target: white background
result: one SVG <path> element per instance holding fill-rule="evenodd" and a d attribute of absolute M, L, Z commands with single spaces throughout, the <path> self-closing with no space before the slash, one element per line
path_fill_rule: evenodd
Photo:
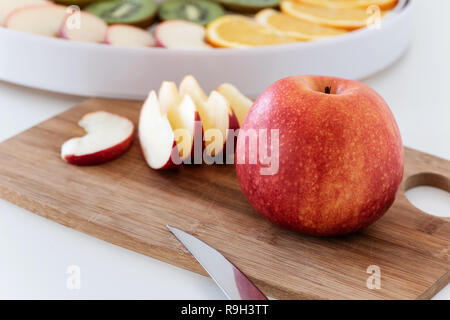
<path fill-rule="evenodd" d="M 0 199 L 0 298 L 76 299 L 80 298 L 165 299 L 224 299 L 223 295 L 210 279 L 99 240 L 60 225 L 30 213 Z M 450 0 L 416 0 L 417 4 L 411 49 L 397 64 L 364 81 L 380 93 L 389 104 L 398 122 L 405 145 L 450 160 L 450 41 L 448 37 L 450 30 Z M 0 82 L 0 142 L 58 113 L 83 100 L 79 97 L 67 96 L 30 89 Z M 411 190 L 408 195 L 413 202 L 424 211 L 450 217 L 450 193 L 430 188 L 422 187 Z M 66 286 L 67 276 L 66 271 L 69 265 L 78 265 L 81 270 L 81 290 L 68 290 Z M 450 299 L 450 284 L 434 298 Z"/>

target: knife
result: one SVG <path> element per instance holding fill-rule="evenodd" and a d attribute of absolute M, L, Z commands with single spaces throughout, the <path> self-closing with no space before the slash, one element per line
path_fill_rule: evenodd
<path fill-rule="evenodd" d="M 216 250 L 202 241 L 191 235 L 179 229 L 167 225 L 167 227 L 173 234 L 187 249 L 196 259 L 208 273 L 227 297 L 229 300 L 267 300 L 267 298 L 241 271 Z"/>

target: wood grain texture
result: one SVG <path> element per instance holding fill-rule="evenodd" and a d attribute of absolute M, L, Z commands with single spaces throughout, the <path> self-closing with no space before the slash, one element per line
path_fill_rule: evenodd
<path fill-rule="evenodd" d="M 282 299 L 428 299 L 450 281 L 450 222 L 424 213 L 412 206 L 405 196 L 404 190 L 419 184 L 429 184 L 449 190 L 450 162 L 406 148 L 406 166 L 404 180 L 394 205 L 379 221 L 363 231 L 353 235 L 337 238 L 312 238 L 281 229 L 265 220 L 250 207 L 240 190 L 233 166 L 192 166 L 171 172 L 156 172 L 146 166 L 137 140 L 123 157 L 101 166 L 77 167 L 66 164 L 59 158 L 60 146 L 66 139 L 84 133 L 76 124 L 85 113 L 97 110 L 105 110 L 129 117 L 136 123 L 141 103 L 125 101 L 91 99 L 0 144 L 0 196 L 33 212 L 67 226 L 118 245 L 205 275 L 204 270 L 168 231 L 164 225 L 169 224 L 191 233 L 215 247 L 247 274 L 266 295 Z M 366 287 L 367 269 L 372 264 L 381 268 L 381 290 L 371 290 Z"/>

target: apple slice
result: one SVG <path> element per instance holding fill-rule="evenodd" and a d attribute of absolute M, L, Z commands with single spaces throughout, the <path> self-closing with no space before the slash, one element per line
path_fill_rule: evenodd
<path fill-rule="evenodd" d="M 159 99 L 162 111 L 167 113 L 169 121 L 170 122 L 175 134 L 175 139 L 180 150 L 180 155 L 186 164 L 193 162 L 196 164 L 202 164 L 202 152 L 204 147 L 203 140 L 203 130 L 202 125 L 195 101 L 188 94 L 184 94 L 182 99 L 174 82 L 163 81 L 159 91 Z"/>
<path fill-rule="evenodd" d="M 139 123 L 139 137 L 144 157 L 148 165 L 154 169 L 172 169 L 182 165 L 182 160 L 179 156 L 179 152 L 176 143 L 174 133 L 166 114 L 162 113 L 159 101 L 155 91 L 151 91 L 142 108 Z"/>
<path fill-rule="evenodd" d="M 52 2 L 45 0 L 1 0 L 0 7 L 0 25 L 1 27 L 4 23 L 8 15 L 14 11 L 20 8 L 31 6 L 48 5 L 52 4 Z"/>
<path fill-rule="evenodd" d="M 185 95 L 181 103 L 175 107 L 170 109 L 167 115 L 173 131 L 180 157 L 184 163 L 190 164 L 195 155 L 194 145 L 195 141 L 198 145 L 199 153 L 200 158 L 203 146 L 202 139 L 202 128 L 199 115 L 198 114 L 195 103 L 189 95 Z M 199 139 L 194 139 L 199 136 Z M 201 157 L 199 162 L 201 163 Z"/>
<path fill-rule="evenodd" d="M 80 121 L 79 125 L 88 133 L 84 136 L 70 139 L 63 144 L 61 150 L 61 157 L 70 164 L 82 166 L 93 165 L 103 163 L 117 158 L 123 154 L 130 147 L 134 137 L 134 125 L 130 120 L 124 117 L 103 111 L 98 111 L 86 114 Z"/>
<path fill-rule="evenodd" d="M 208 99 L 208 97 L 200 86 L 196 79 L 192 75 L 188 75 L 184 77 L 180 83 L 179 88 L 179 93 L 182 98 L 185 94 L 189 94 L 196 104 L 196 105 L 200 105 L 205 103 Z"/>
<path fill-rule="evenodd" d="M 202 145 L 202 129 L 200 119 L 194 102 L 190 96 L 186 95 L 181 99 L 176 86 L 175 82 L 164 81 L 159 90 L 159 100 L 162 113 L 167 113 L 167 116 L 173 130 L 179 153 L 183 163 L 190 163 L 194 155 L 194 141 L 198 142 L 200 150 L 200 155 L 201 157 Z"/>
<path fill-rule="evenodd" d="M 244 95 L 233 85 L 228 83 L 225 83 L 218 87 L 217 91 L 225 97 L 229 101 L 232 108 L 239 122 L 239 126 L 241 127 L 246 115 L 253 104 L 253 101 L 248 98 Z"/>
<path fill-rule="evenodd" d="M 181 97 L 178 91 L 177 87 L 175 83 L 170 81 L 163 81 L 160 87 L 158 94 L 159 101 L 162 114 L 166 114 L 172 109 L 177 107 L 181 102 Z"/>
<path fill-rule="evenodd" d="M 207 119 L 203 128 L 204 132 L 205 148 L 206 155 L 212 157 L 216 158 L 216 163 L 223 163 L 217 161 L 221 159 L 221 155 L 227 157 L 234 154 L 235 142 L 232 149 L 227 149 L 227 141 L 233 137 L 236 138 L 231 130 L 235 130 L 239 129 L 239 123 L 227 99 L 217 91 L 212 91 L 205 104 L 199 107 L 199 113 L 203 124 L 203 119 Z"/>
<path fill-rule="evenodd" d="M 52 37 L 55 37 L 59 35 L 59 30 L 67 15 L 66 6 L 53 5 L 33 6 L 25 7 L 15 10 L 9 14 L 4 23 L 4 26 L 9 29 L 35 34 Z"/>
<path fill-rule="evenodd" d="M 60 29 L 60 37 L 69 40 L 77 41 L 81 42 L 102 43 L 104 42 L 106 34 L 108 27 L 104 21 L 98 17 L 90 13 L 82 11 L 76 11 L 66 17 L 66 18 Z"/>
<path fill-rule="evenodd" d="M 175 49 L 208 49 L 212 47 L 205 42 L 205 35 L 206 33 L 205 28 L 195 23 L 182 20 L 167 20 L 169 21 L 162 22 L 158 24 L 155 30 L 156 45 L 160 47 Z"/>
<path fill-rule="evenodd" d="M 208 157 L 215 157 L 218 162 L 224 150 L 227 154 L 233 150 L 225 150 L 226 143 L 230 136 L 230 129 L 235 130 L 239 128 L 239 123 L 228 101 L 223 95 L 216 91 L 212 91 L 208 98 L 194 77 L 190 75 L 184 78 L 180 84 L 180 95 L 183 96 L 187 95 L 191 96 L 195 103 L 202 123 L 205 143 L 205 155 Z"/>
<path fill-rule="evenodd" d="M 153 37 L 151 33 L 146 30 L 133 26 L 129 25 L 118 25 L 109 26 L 106 33 L 105 43 L 112 45 L 130 47 L 151 47 L 155 46 L 155 42 Z"/>

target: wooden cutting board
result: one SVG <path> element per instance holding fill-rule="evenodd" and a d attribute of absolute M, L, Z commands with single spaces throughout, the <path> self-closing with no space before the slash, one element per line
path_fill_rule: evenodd
<path fill-rule="evenodd" d="M 0 144 L 0 196 L 35 213 L 75 229 L 118 245 L 205 275 L 204 270 L 164 226 L 170 224 L 193 234 L 219 250 L 253 280 L 266 295 L 282 299 L 425 299 L 431 297 L 450 281 L 450 222 L 424 213 L 412 206 L 405 196 L 405 189 L 422 184 L 429 184 L 449 191 L 450 162 L 406 148 L 406 164 L 405 177 L 395 204 L 379 221 L 360 233 L 340 238 L 313 238 L 282 229 L 267 222 L 250 207 L 240 190 L 233 166 L 193 166 L 170 172 L 155 172 L 146 166 L 137 139 L 129 151 L 120 159 L 100 166 L 76 167 L 64 163 L 59 156 L 61 144 L 68 138 L 84 133 L 76 124 L 83 114 L 96 110 L 104 110 L 127 116 L 136 123 L 141 104 L 135 102 L 91 99 Z M 381 289 L 367 289 L 366 282 L 368 277 L 367 268 L 372 265 L 379 266 L 381 273 Z"/>

